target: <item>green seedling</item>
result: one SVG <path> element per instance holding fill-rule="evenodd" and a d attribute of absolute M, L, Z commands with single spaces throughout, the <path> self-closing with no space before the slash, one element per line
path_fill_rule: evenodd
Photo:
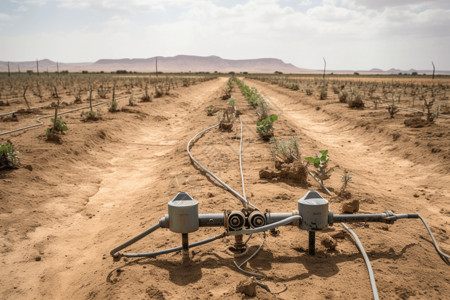
<path fill-rule="evenodd" d="M 20 162 L 16 152 L 12 143 L 12 142 L 8 140 L 5 144 L 1 144 L 0 147 L 0 170 L 5 169 L 15 169 L 19 167 L 20 166 Z"/>
<path fill-rule="evenodd" d="M 62 117 L 56 118 L 57 119 L 52 118 L 51 121 L 53 123 L 53 127 L 47 129 L 46 131 L 46 135 L 48 136 L 52 134 L 64 134 L 64 131 L 67 131 L 68 129 L 67 125 L 65 123 L 62 119 Z"/>
<path fill-rule="evenodd" d="M 264 140 L 268 140 L 273 136 L 274 126 L 273 128 L 273 123 L 278 119 L 277 115 L 273 114 L 272 115 L 262 120 L 257 123 L 257 131 L 261 136 Z"/>
<path fill-rule="evenodd" d="M 306 157 L 305 160 L 309 163 L 313 163 L 316 170 L 312 171 L 315 175 L 321 182 L 323 185 L 323 181 L 330 178 L 331 176 L 330 174 L 333 169 L 334 168 L 328 169 L 327 165 L 329 161 L 328 152 L 328 150 L 321 150 L 317 156 L 318 157 Z"/>
<path fill-rule="evenodd" d="M 293 137 L 287 141 L 283 140 L 273 137 L 269 140 L 273 145 L 271 151 L 276 160 L 280 160 L 285 163 L 291 163 L 296 160 L 299 160 L 300 154 L 298 144 L 298 137 Z"/>
<path fill-rule="evenodd" d="M 352 180 L 352 174 L 349 173 L 348 170 L 344 170 L 344 173 L 341 179 L 342 183 L 342 187 L 341 187 L 339 195 L 344 195 L 346 189 L 348 185 Z"/>

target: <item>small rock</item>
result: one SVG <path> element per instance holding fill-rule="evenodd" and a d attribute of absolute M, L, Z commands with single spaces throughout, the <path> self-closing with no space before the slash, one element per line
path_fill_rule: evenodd
<path fill-rule="evenodd" d="M 247 279 L 242 281 L 238 284 L 236 291 L 239 293 L 242 293 L 249 297 L 255 297 L 256 295 L 256 281 L 251 279 Z"/>
<path fill-rule="evenodd" d="M 343 202 L 342 207 L 342 212 L 345 213 L 354 213 L 359 211 L 359 207 L 360 201 L 358 200 L 351 200 Z"/>
<path fill-rule="evenodd" d="M 330 236 L 331 235 L 325 234 L 324 233 L 321 243 L 323 246 L 329 250 L 335 250 L 337 245 L 337 241 Z"/>
<path fill-rule="evenodd" d="M 41 259 L 41 256 L 36 256 L 35 259 L 35 261 L 41 261 L 42 257 Z"/>
<path fill-rule="evenodd" d="M 414 196 L 416 198 L 420 197 L 419 196 L 419 194 L 415 193 Z"/>
<path fill-rule="evenodd" d="M 210 192 L 208 194 L 209 199 L 210 198 L 214 197 L 214 194 Z"/>
<path fill-rule="evenodd" d="M 31 165 L 24 165 L 24 168 L 30 171 L 34 170 L 33 169 Z"/>

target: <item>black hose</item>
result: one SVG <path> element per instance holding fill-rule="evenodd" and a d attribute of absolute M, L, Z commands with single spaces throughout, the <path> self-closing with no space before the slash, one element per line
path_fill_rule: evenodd
<path fill-rule="evenodd" d="M 131 258 L 142 257 L 155 257 L 159 255 L 166 254 L 182 250 L 182 246 L 172 248 L 158 251 L 146 253 L 136 253 L 124 254 L 120 256 Z M 202 245 L 216 240 L 225 236 L 225 234 L 221 234 L 216 236 L 215 236 L 201 241 L 190 244 L 189 243 L 189 248 L 190 248 Z"/>

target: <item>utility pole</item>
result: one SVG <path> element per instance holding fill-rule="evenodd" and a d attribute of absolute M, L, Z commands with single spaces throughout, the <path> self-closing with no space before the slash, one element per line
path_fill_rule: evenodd
<path fill-rule="evenodd" d="M 57 61 L 57 73 L 59 76 L 59 63 Z"/>
<path fill-rule="evenodd" d="M 20 65 L 19 64 L 17 65 L 18 69 L 18 73 L 20 74 Z"/>
<path fill-rule="evenodd" d="M 156 55 L 156 62 L 155 60 L 156 64 L 156 72 L 155 73 L 157 78 L 158 76 L 158 58 Z"/>
<path fill-rule="evenodd" d="M 326 65 L 326 61 L 324 57 L 323 56 L 324 64 L 323 79 L 325 79 Z"/>
<path fill-rule="evenodd" d="M 10 63 L 8 60 L 8 77 L 10 77 Z"/>
<path fill-rule="evenodd" d="M 38 59 L 36 59 L 37 73 L 38 77 L 39 75 L 39 66 Z"/>
<path fill-rule="evenodd" d="M 434 79 L 435 75 L 435 66 L 433 61 L 432 60 L 433 71 L 432 75 L 432 79 Z"/>

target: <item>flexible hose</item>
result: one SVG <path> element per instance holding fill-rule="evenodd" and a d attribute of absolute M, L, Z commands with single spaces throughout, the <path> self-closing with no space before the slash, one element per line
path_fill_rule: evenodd
<path fill-rule="evenodd" d="M 110 254 L 115 257 L 120 255 L 119 252 L 121 250 L 135 243 L 146 236 L 158 229 L 161 228 L 160 224 L 158 223 L 137 236 L 133 238 L 119 246 L 110 251 Z"/>
<path fill-rule="evenodd" d="M 368 270 L 371 285 L 372 289 L 373 296 L 375 300 L 378 300 L 379 298 L 377 289 L 375 279 L 371 265 L 368 257 L 357 235 L 343 223 L 341 223 L 341 224 L 352 236 L 356 242 L 357 245 L 359 249 L 363 256 L 366 265 Z M 309 174 L 322 186 L 327 193 L 331 196 L 331 194 L 329 190 L 308 170 Z"/>
<path fill-rule="evenodd" d="M 242 165 L 242 153 L 243 135 L 243 126 L 241 117 L 239 117 L 241 128 L 240 148 L 239 151 L 239 160 L 241 177 L 242 189 L 242 194 L 243 198 L 247 199 L 247 208 L 248 206 L 248 200 L 246 196 L 244 179 Z"/>
<path fill-rule="evenodd" d="M 432 242 L 436 251 L 443 261 L 448 265 L 450 265 L 450 256 L 442 252 L 438 246 L 436 241 L 428 225 L 424 219 L 419 214 L 418 218 L 422 221 L 428 232 L 432 240 Z"/>
<path fill-rule="evenodd" d="M 241 263 L 239 264 L 237 264 L 236 260 L 233 260 L 234 263 L 237 268 L 242 272 L 248 275 L 261 278 L 263 279 L 267 276 L 261 274 L 250 272 L 243 269 L 242 266 L 245 265 L 245 264 L 256 256 L 262 248 L 265 242 L 266 236 L 265 232 L 263 235 L 263 240 L 262 242 L 256 251 L 249 257 Z"/>
<path fill-rule="evenodd" d="M 172 248 L 158 251 L 146 253 L 136 253 L 124 254 L 121 256 L 130 258 L 141 257 L 155 257 L 159 255 L 166 254 L 182 250 L 182 246 Z M 224 233 L 219 235 L 215 236 L 201 241 L 190 244 L 189 245 L 188 247 L 191 248 L 198 246 L 203 245 L 207 243 L 212 242 L 220 238 L 224 237 Z"/>
<path fill-rule="evenodd" d="M 375 279 L 371 265 L 368 257 L 366 252 L 365 252 L 364 248 L 357 235 L 349 228 L 343 223 L 340 224 L 351 234 L 355 241 L 357 245 L 357 246 L 364 258 L 365 263 L 368 271 L 374 299 L 377 300 L 379 299 L 378 293 L 376 285 Z"/>
<path fill-rule="evenodd" d="M 192 155 L 190 151 L 190 146 L 193 140 L 194 140 L 200 135 L 207 131 L 219 126 L 219 124 L 216 124 L 203 130 L 199 132 L 188 142 L 187 147 L 187 151 L 189 156 L 193 162 L 205 172 L 207 173 L 217 181 L 235 196 L 241 201 L 244 207 L 247 204 L 258 210 L 260 210 L 259 209 L 233 189 L 226 184 L 226 183 L 221 180 L 214 174 L 207 169 L 195 159 Z"/>

